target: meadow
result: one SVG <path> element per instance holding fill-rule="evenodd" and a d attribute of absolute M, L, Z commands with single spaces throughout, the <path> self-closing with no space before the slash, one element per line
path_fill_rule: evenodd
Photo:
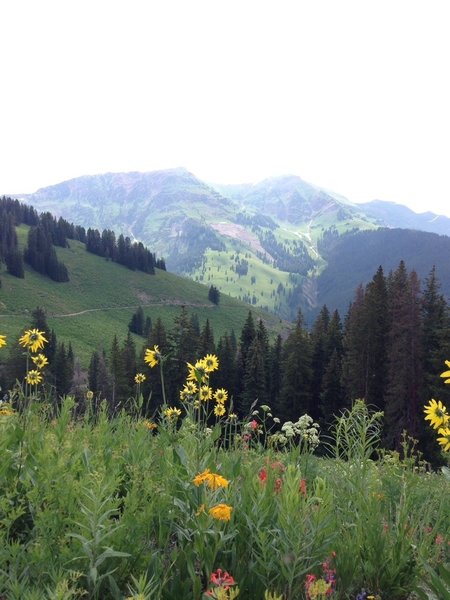
<path fill-rule="evenodd" d="M 280 423 L 268 405 L 261 406 L 242 419 L 236 417 L 226 390 L 213 388 L 217 359 L 211 354 L 186 368 L 186 382 L 180 393 L 181 408 L 172 397 L 150 418 L 139 390 L 145 373 L 136 374 L 136 393 L 118 415 L 111 417 L 106 402 L 90 393 L 79 403 L 66 396 L 58 406 L 47 402 L 44 389 L 45 363 L 40 370 L 31 356 L 45 345 L 39 331 L 28 331 L 19 341 L 31 358 L 27 377 L 0 407 L 0 597 L 10 600 L 64 600 L 72 598 L 153 600 L 219 599 L 274 600 L 376 600 L 449 599 L 450 510 L 448 469 L 434 473 L 415 451 L 414 441 L 405 436 L 401 453 L 379 449 L 382 413 L 372 411 L 359 399 L 336 419 L 332 434 L 326 438 L 306 414 L 294 422 Z M 162 371 L 165 359 L 156 348 L 146 350 L 147 368 Z M 446 408 L 433 406 L 427 410 L 432 426 L 448 424 Z M 0 335 L 0 348 L 7 341 Z"/>

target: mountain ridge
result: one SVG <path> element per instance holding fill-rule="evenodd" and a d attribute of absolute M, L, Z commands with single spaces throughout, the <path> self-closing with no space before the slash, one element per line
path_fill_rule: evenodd
<path fill-rule="evenodd" d="M 328 262 L 322 250 L 336 237 L 361 231 L 397 227 L 402 218 L 408 228 L 450 235 L 450 218 L 430 214 L 420 215 L 401 205 L 379 201 L 363 204 L 353 204 L 338 194 L 309 183 L 294 175 L 270 177 L 256 183 L 221 185 L 206 183 L 182 167 L 150 172 L 108 173 L 75 178 L 19 197 L 39 210 L 47 211 L 83 226 L 111 230 L 141 241 L 165 259 L 168 270 L 188 277 L 206 285 L 213 283 L 222 291 L 253 305 L 265 308 L 285 318 L 293 319 L 299 308 L 307 313 L 316 310 L 321 303 L 318 279 L 327 268 Z M 402 259 L 401 250 L 397 248 L 398 260 Z"/>

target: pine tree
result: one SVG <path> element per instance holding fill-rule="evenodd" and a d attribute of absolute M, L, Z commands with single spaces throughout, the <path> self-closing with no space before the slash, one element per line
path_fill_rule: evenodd
<path fill-rule="evenodd" d="M 384 436 L 386 445 L 391 448 L 400 449 L 402 431 L 406 430 L 410 436 L 416 437 L 424 427 L 422 411 L 423 387 L 421 333 L 420 310 L 420 285 L 416 274 L 413 270 L 409 276 L 402 260 L 399 266 L 392 276 L 389 291 L 389 305 L 391 325 L 388 340 L 388 372 L 385 415 L 385 427 Z"/>
<path fill-rule="evenodd" d="M 359 286 L 356 291 L 354 300 L 350 306 L 344 326 L 343 345 L 343 349 L 344 353 L 342 363 L 342 381 L 346 396 L 350 402 L 359 398 L 364 398 L 366 390 L 366 353 L 367 349 L 365 335 L 365 316 L 364 291 L 362 286 Z"/>
<path fill-rule="evenodd" d="M 387 286 L 381 265 L 372 280 L 367 286 L 364 299 L 365 307 L 365 322 L 364 329 L 366 340 L 365 390 L 364 395 L 367 404 L 375 406 L 380 410 L 384 410 L 387 374 L 387 347 L 388 333 L 390 325 L 389 320 Z"/>
<path fill-rule="evenodd" d="M 129 392 L 129 388 L 125 369 L 124 358 L 116 335 L 115 334 L 111 347 L 109 361 L 109 366 L 112 377 L 112 385 L 111 408 L 114 412 L 121 403 L 128 399 Z"/>
<path fill-rule="evenodd" d="M 203 357 L 208 354 L 215 354 L 215 350 L 214 335 L 213 331 L 210 325 L 209 319 L 207 318 L 204 326 L 200 334 L 198 348 L 198 356 Z"/>
<path fill-rule="evenodd" d="M 280 335 L 278 335 L 274 343 L 269 350 L 269 405 L 271 406 L 273 414 L 278 417 L 280 413 L 279 405 L 279 401 L 282 382 L 281 362 L 282 358 L 282 339 Z"/>
<path fill-rule="evenodd" d="M 444 367 L 444 360 L 450 356 L 450 321 L 449 306 L 440 291 L 440 284 L 437 277 L 435 266 L 425 282 L 425 288 L 422 295 L 422 314 L 423 352 L 424 390 L 423 394 L 424 402 L 431 399 L 441 400 L 446 406 L 450 406 L 450 386 L 443 385 L 438 375 Z M 423 433 L 420 440 L 422 449 L 427 459 L 435 465 L 442 463 L 442 456 L 433 431 L 428 426 Z"/>
<path fill-rule="evenodd" d="M 141 306 L 139 306 L 136 311 L 133 315 L 128 326 L 129 331 L 138 335 L 144 335 L 144 314 L 143 310 Z"/>
<path fill-rule="evenodd" d="M 304 327 L 303 316 L 299 310 L 296 325 L 294 331 L 290 333 L 284 345 L 283 351 L 282 364 L 283 383 L 280 398 L 280 415 L 283 420 L 295 420 L 304 413 L 310 414 L 312 407 L 312 394 L 311 390 L 312 380 L 312 366 L 311 368 L 312 356 L 311 345 L 308 333 Z"/>

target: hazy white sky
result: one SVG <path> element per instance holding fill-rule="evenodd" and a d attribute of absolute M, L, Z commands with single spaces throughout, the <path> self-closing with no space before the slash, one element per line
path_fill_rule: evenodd
<path fill-rule="evenodd" d="M 95 0 L 7 0 L 0 4 L 1 41 L 0 74 L 0 194 L 28 192 L 77 176 L 111 171 L 146 170 L 184 166 L 201 178 L 222 183 L 256 181 L 272 175 L 293 174 L 342 194 L 355 202 L 378 198 L 403 203 L 418 211 L 430 210 L 450 216 L 450 46 L 448 0 Z"/>

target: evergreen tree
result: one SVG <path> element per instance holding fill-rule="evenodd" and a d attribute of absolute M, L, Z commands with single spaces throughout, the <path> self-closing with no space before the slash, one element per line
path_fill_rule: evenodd
<path fill-rule="evenodd" d="M 217 287 L 213 285 L 211 285 L 209 289 L 208 295 L 208 299 L 213 303 L 216 305 L 218 305 L 220 301 L 220 293 Z"/>
<path fill-rule="evenodd" d="M 281 362 L 282 358 L 282 339 L 280 335 L 278 335 L 273 345 L 269 351 L 269 405 L 271 406 L 273 414 L 277 417 L 280 413 L 279 404 L 280 393 L 282 382 Z"/>
<path fill-rule="evenodd" d="M 330 355 L 328 344 L 328 331 L 330 320 L 330 315 L 326 304 L 321 310 L 314 324 L 311 333 L 311 340 L 312 356 L 311 360 L 312 376 L 312 381 L 311 383 L 313 396 L 318 399 L 322 397 L 323 379 Z M 313 407 L 312 413 L 309 415 L 316 421 L 319 419 L 320 415 L 319 401 Z"/>
<path fill-rule="evenodd" d="M 422 310 L 423 360 L 424 390 L 423 394 L 424 402 L 431 399 L 440 399 L 446 406 L 450 406 L 450 386 L 443 385 L 438 375 L 442 371 L 446 357 L 450 357 L 450 321 L 449 306 L 440 291 L 440 284 L 437 277 L 435 266 L 425 282 L 425 288 L 422 295 Z M 440 464 L 443 460 L 434 432 L 428 427 L 424 431 L 420 440 L 422 449 L 427 459 L 434 464 Z"/>
<path fill-rule="evenodd" d="M 409 276 L 402 260 L 400 265 L 393 275 L 389 289 L 389 305 L 391 325 L 388 338 L 388 372 L 385 414 L 385 428 L 384 435 L 386 445 L 391 448 L 400 449 L 402 431 L 406 430 L 411 436 L 416 437 L 424 427 L 424 422 L 422 412 L 423 387 L 421 333 L 420 310 L 420 285 L 416 274 L 413 270 Z"/>
<path fill-rule="evenodd" d="M 284 420 L 295 420 L 304 413 L 310 414 L 313 408 L 311 388 L 312 380 L 312 366 L 311 368 L 312 356 L 311 345 L 309 335 L 304 326 L 303 316 L 299 310 L 295 329 L 290 334 L 285 342 L 283 350 L 282 365 L 283 383 L 280 395 L 280 417 Z"/>
<path fill-rule="evenodd" d="M 216 388 L 223 388 L 227 390 L 230 398 L 230 405 L 235 402 L 236 394 L 236 350 L 234 346 L 230 334 L 229 336 L 226 332 L 220 339 L 217 345 L 217 349 L 216 354 L 219 361 L 219 370 L 213 374 Z"/>
<path fill-rule="evenodd" d="M 247 318 L 242 329 L 239 344 L 239 348 L 237 358 L 237 367 L 236 390 L 237 395 L 235 400 L 237 410 L 240 415 L 246 414 L 246 400 L 243 396 L 245 389 L 244 379 L 247 366 L 247 358 L 252 344 L 256 336 L 256 331 L 252 313 L 249 311 Z"/>
<path fill-rule="evenodd" d="M 58 344 L 58 345 L 54 361 L 54 367 L 53 371 L 55 380 L 54 381 L 55 387 L 56 401 L 59 406 L 60 403 L 60 398 L 68 394 L 71 390 L 73 378 L 73 353 L 69 354 L 66 350 L 64 342 Z"/>
<path fill-rule="evenodd" d="M 215 354 L 215 350 L 214 335 L 213 331 L 210 325 L 209 319 L 206 319 L 205 324 L 200 334 L 198 348 L 198 354 L 199 358 L 206 356 L 208 354 Z"/>
<path fill-rule="evenodd" d="M 346 400 L 344 391 L 342 385 L 342 372 L 341 357 L 336 349 L 334 349 L 324 373 L 322 390 L 320 398 L 320 420 L 324 425 L 328 427 L 334 422 L 335 418 L 344 408 L 348 408 L 350 404 Z"/>
<path fill-rule="evenodd" d="M 24 269 L 23 256 L 21 252 L 17 248 L 9 251 L 5 254 L 5 263 L 7 268 L 7 272 L 14 276 L 18 278 L 24 278 Z"/>
<path fill-rule="evenodd" d="M 196 344 L 190 318 L 185 307 L 183 306 L 179 315 L 175 317 L 173 325 L 169 335 L 170 360 L 167 363 L 167 376 L 166 380 L 167 384 L 168 397 L 177 398 L 187 375 L 187 362 L 195 362 L 195 354 Z"/>
<path fill-rule="evenodd" d="M 152 329 L 152 321 L 150 316 L 147 316 L 145 320 L 143 334 L 145 338 L 148 338 Z"/>
<path fill-rule="evenodd" d="M 127 337 L 123 344 L 122 353 L 124 369 L 126 379 L 127 383 L 127 388 L 125 400 L 129 398 L 133 394 L 134 382 L 134 378 L 137 372 L 136 353 L 135 343 L 134 342 L 130 332 L 129 331 Z"/>
<path fill-rule="evenodd" d="M 143 310 L 141 306 L 139 306 L 136 311 L 133 315 L 128 326 L 129 331 L 138 335 L 144 335 L 144 314 Z"/>
<path fill-rule="evenodd" d="M 364 299 L 365 307 L 365 320 L 364 331 L 366 339 L 365 389 L 364 396 L 367 404 L 375 406 L 380 410 L 384 410 L 387 374 L 387 342 L 390 323 L 389 322 L 388 300 L 386 280 L 380 265 L 372 281 L 367 285 Z"/>
<path fill-rule="evenodd" d="M 125 369 L 124 358 L 116 335 L 115 335 L 112 343 L 109 360 L 109 366 L 112 377 L 112 390 L 111 403 L 110 405 L 113 412 L 115 412 L 119 405 L 123 402 L 127 400 L 129 393 L 129 388 L 127 376 Z"/>
<path fill-rule="evenodd" d="M 359 286 L 356 291 L 355 298 L 349 309 L 344 326 L 343 344 L 342 377 L 342 381 L 346 396 L 350 402 L 359 398 L 364 398 L 366 390 L 366 371 L 365 366 L 367 362 L 366 358 L 365 317 L 364 291 L 362 286 Z"/>

